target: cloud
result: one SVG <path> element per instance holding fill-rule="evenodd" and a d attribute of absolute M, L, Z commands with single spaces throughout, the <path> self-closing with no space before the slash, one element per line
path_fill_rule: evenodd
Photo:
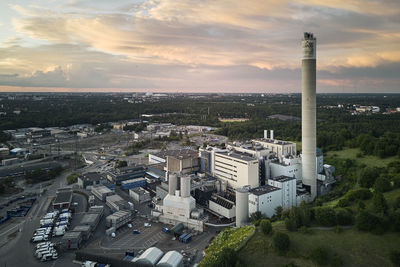
<path fill-rule="evenodd" d="M 115 87 L 199 88 L 246 88 L 250 90 L 276 89 L 299 90 L 299 70 L 301 54 L 300 41 L 303 31 L 313 31 L 318 39 L 318 67 L 323 75 L 329 73 L 320 84 L 323 88 L 331 90 L 338 85 L 335 78 L 343 84 L 342 70 L 358 70 L 367 72 L 378 80 L 385 76 L 379 69 L 397 67 L 400 57 L 400 23 L 398 6 L 389 0 L 379 5 L 369 0 L 332 1 L 304 0 L 293 1 L 279 0 L 264 1 L 200 0 L 107 1 L 74 0 L 43 9 L 38 6 L 10 6 L 22 16 L 14 19 L 13 24 L 17 34 L 48 43 L 34 47 L 19 47 L 20 40 L 4 44 L 0 51 L 0 73 L 8 74 L 19 73 L 18 77 L 6 84 L 19 83 L 41 85 L 80 87 L 100 86 Z M 396 80 L 393 76 L 391 82 L 391 91 Z M 381 14 L 385 8 L 391 8 L 385 15 Z M 63 82 L 56 85 L 56 76 Z"/>

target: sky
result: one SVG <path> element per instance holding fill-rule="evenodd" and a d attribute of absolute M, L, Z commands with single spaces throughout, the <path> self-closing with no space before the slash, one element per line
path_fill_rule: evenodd
<path fill-rule="evenodd" d="M 301 41 L 304 31 L 313 32 L 317 39 L 317 93 L 400 93 L 400 1 L 396 0 L 166 0 L 11 0 L 1 0 L 0 5 L 0 91 L 108 91 L 125 92 L 134 91 L 157 92 L 221 92 L 301 93 Z"/>

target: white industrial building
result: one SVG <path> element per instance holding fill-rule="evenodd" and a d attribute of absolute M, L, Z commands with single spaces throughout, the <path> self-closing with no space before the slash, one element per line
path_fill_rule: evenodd
<path fill-rule="evenodd" d="M 183 255 L 176 251 L 170 251 L 166 253 L 157 264 L 156 266 L 159 267 L 183 267 Z"/>
<path fill-rule="evenodd" d="M 227 182 L 229 187 L 236 188 L 242 187 L 248 185 L 252 187 L 257 187 L 259 184 L 259 160 L 246 153 L 232 151 L 230 152 L 223 152 L 215 153 L 214 164 L 215 168 L 213 174 L 218 178 L 222 180 Z"/>
<path fill-rule="evenodd" d="M 288 209 L 292 207 L 297 205 L 296 196 L 296 178 L 292 177 L 284 176 L 280 176 L 269 179 L 268 180 L 268 185 L 281 189 L 281 198 L 280 203 L 281 201 L 280 207 L 281 205 L 283 209 Z"/>
<path fill-rule="evenodd" d="M 133 259 L 132 262 L 134 262 L 138 264 L 142 264 L 148 266 L 155 266 L 160 259 L 162 258 L 163 254 L 163 252 L 159 249 L 155 247 L 150 247 L 152 248 L 149 248 L 140 255 L 140 256 Z"/>
<path fill-rule="evenodd" d="M 156 205 L 155 209 L 152 211 L 152 215 L 158 218 L 161 222 L 169 224 L 175 225 L 179 223 L 183 223 L 187 227 L 199 231 L 203 231 L 203 221 L 198 219 L 200 215 L 197 214 L 202 212 L 196 209 L 196 202 L 194 198 L 190 195 L 191 185 L 191 177 L 186 175 L 180 176 L 180 188 L 178 188 L 178 176 L 175 174 L 170 174 L 168 184 L 169 186 L 168 193 L 163 200 L 162 205 Z"/>
<path fill-rule="evenodd" d="M 250 215 L 255 212 L 259 211 L 263 214 L 269 217 L 273 216 L 275 213 L 275 208 L 282 205 L 282 189 L 269 185 L 265 185 L 249 190 L 248 202 L 249 210 Z"/>

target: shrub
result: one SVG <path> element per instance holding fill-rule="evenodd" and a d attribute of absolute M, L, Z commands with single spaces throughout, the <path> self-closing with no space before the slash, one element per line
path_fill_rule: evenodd
<path fill-rule="evenodd" d="M 297 225 L 295 219 L 296 218 L 290 217 L 289 217 L 285 219 L 285 226 L 288 231 L 297 231 Z"/>
<path fill-rule="evenodd" d="M 340 257 L 336 255 L 331 259 L 330 264 L 330 266 L 333 267 L 338 267 L 343 266 L 343 261 L 339 258 Z"/>
<path fill-rule="evenodd" d="M 275 214 L 277 218 L 281 219 L 283 210 L 282 206 L 279 206 L 275 208 Z"/>
<path fill-rule="evenodd" d="M 355 224 L 357 229 L 363 231 L 371 231 L 376 230 L 381 227 L 381 222 L 380 218 L 366 211 L 362 211 L 357 215 L 356 219 L 356 223 Z"/>
<path fill-rule="evenodd" d="M 353 219 L 352 215 L 348 210 L 344 209 L 337 209 L 336 212 L 336 220 L 338 225 L 349 225 L 353 223 Z"/>
<path fill-rule="evenodd" d="M 380 192 L 386 192 L 390 190 L 391 190 L 391 184 L 390 180 L 385 177 L 382 177 L 382 176 L 375 180 L 374 187 L 375 191 Z"/>
<path fill-rule="evenodd" d="M 218 255 L 217 260 L 212 266 L 219 267 L 228 267 L 235 266 L 235 265 L 237 261 L 237 254 L 234 249 L 228 247 L 224 247 L 226 248 L 223 248 L 220 254 Z"/>
<path fill-rule="evenodd" d="M 337 206 L 340 207 L 345 207 L 349 206 L 350 202 L 349 201 L 347 198 L 343 198 L 339 200 Z"/>
<path fill-rule="evenodd" d="M 260 227 L 264 235 L 267 235 L 271 233 L 272 231 L 272 226 L 269 220 L 265 219 L 262 219 L 260 223 Z"/>
<path fill-rule="evenodd" d="M 374 194 L 373 201 L 373 205 L 374 211 L 378 213 L 382 213 L 382 214 L 387 212 L 388 206 L 388 205 L 385 198 L 382 193 L 378 192 Z"/>
<path fill-rule="evenodd" d="M 77 182 L 79 175 L 75 173 L 70 174 L 67 178 L 67 181 L 68 185 L 72 184 Z"/>
<path fill-rule="evenodd" d="M 300 232 L 304 234 L 311 234 L 311 231 L 305 226 L 301 226 L 300 228 Z"/>
<path fill-rule="evenodd" d="M 332 226 L 336 224 L 336 215 L 334 209 L 330 207 L 317 207 L 315 210 L 315 218 L 318 223 L 323 226 Z"/>
<path fill-rule="evenodd" d="M 287 252 L 290 246 L 290 239 L 288 235 L 284 233 L 278 232 L 277 231 L 274 235 L 273 239 L 273 243 L 275 250 L 279 253 L 283 254 Z"/>
<path fill-rule="evenodd" d="M 396 267 L 400 266 L 400 251 L 391 251 L 389 257 L 394 266 L 396 266 Z"/>
<path fill-rule="evenodd" d="M 395 201 L 394 208 L 396 209 L 400 208 L 400 196 L 398 196 Z"/>
<path fill-rule="evenodd" d="M 391 217 L 391 221 L 393 226 L 393 230 L 399 232 L 400 232 L 400 210 L 395 212 L 394 213 Z"/>
<path fill-rule="evenodd" d="M 327 249 L 326 249 L 322 247 L 317 247 L 319 248 L 316 248 L 311 251 L 310 258 L 315 264 L 320 265 L 325 265 L 328 263 L 329 257 Z"/>
<path fill-rule="evenodd" d="M 375 181 L 379 175 L 379 169 L 375 167 L 368 167 L 364 169 L 363 169 L 360 175 L 359 182 L 360 186 L 362 187 L 369 188 L 373 186 Z"/>
<path fill-rule="evenodd" d="M 370 190 L 365 188 L 361 188 L 361 189 L 354 190 L 350 190 L 346 193 L 345 197 L 350 201 L 359 200 L 366 200 L 371 199 L 373 195 Z"/>

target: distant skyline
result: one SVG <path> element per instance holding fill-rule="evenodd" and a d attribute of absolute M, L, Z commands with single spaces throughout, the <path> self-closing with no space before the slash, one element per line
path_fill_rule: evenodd
<path fill-rule="evenodd" d="M 268 0 L 241 1 L 215 0 L 153 0 L 149 1 L 125 0 L 61 0 L 14 0 L 0 2 L 0 91 L 64 91 L 166 92 L 301 93 L 301 39 L 305 31 L 313 32 L 317 39 L 317 93 L 400 93 L 400 2 L 395 0 Z"/>

